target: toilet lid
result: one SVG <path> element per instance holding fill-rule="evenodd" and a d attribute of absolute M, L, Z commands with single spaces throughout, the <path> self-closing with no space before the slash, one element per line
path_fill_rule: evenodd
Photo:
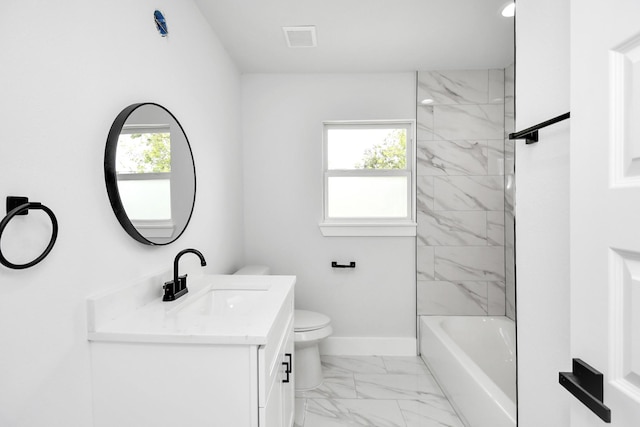
<path fill-rule="evenodd" d="M 294 330 L 298 332 L 305 331 L 320 329 L 330 324 L 330 318 L 323 314 L 311 311 L 303 310 L 294 310 Z"/>

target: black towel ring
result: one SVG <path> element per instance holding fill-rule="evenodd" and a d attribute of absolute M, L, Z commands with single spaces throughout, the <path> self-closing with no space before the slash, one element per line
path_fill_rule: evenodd
<path fill-rule="evenodd" d="M 52 234 L 51 239 L 47 247 L 42 254 L 32 261 L 25 264 L 13 264 L 4 257 L 0 247 L 0 263 L 8 268 L 17 269 L 25 269 L 36 265 L 46 257 L 52 249 L 57 238 L 58 232 L 58 222 L 53 212 L 46 206 L 38 202 L 28 202 L 16 207 L 8 212 L 5 218 L 0 221 L 0 241 L 5 228 L 9 222 L 14 216 L 31 209 L 37 209 L 45 211 L 51 219 L 52 225 Z"/>

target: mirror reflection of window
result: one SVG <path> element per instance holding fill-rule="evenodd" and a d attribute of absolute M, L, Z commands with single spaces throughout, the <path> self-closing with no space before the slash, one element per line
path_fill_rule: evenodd
<path fill-rule="evenodd" d="M 170 128 L 168 124 L 151 126 L 137 125 L 125 126 L 120 134 L 116 154 L 116 169 L 118 180 L 118 186 L 121 199 L 128 216 L 133 221 L 171 221 L 172 217 L 171 206 L 171 139 Z"/>
<path fill-rule="evenodd" d="M 118 148 L 116 154 L 116 171 L 119 173 L 164 173 L 171 172 L 171 138 L 169 125 L 155 126 L 151 129 L 147 127 L 142 127 L 138 125 L 130 126 L 125 126 L 118 139 Z"/>

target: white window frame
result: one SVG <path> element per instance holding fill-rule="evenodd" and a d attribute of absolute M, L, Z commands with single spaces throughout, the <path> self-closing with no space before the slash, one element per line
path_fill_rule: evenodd
<path fill-rule="evenodd" d="M 323 236 L 416 236 L 416 167 L 415 120 L 408 119 L 404 120 L 370 120 L 348 121 L 323 121 L 323 211 L 322 220 L 319 226 Z M 404 176 L 408 177 L 407 193 L 407 216 L 403 218 L 329 218 L 328 213 L 328 181 L 330 177 L 340 177 L 343 176 Z M 328 130 L 339 128 L 364 129 L 390 126 L 407 129 L 407 150 L 406 169 L 400 170 L 365 169 L 333 170 L 328 170 Z"/>

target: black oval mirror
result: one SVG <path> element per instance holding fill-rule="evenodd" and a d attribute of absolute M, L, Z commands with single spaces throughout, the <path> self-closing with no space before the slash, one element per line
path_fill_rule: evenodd
<path fill-rule="evenodd" d="M 195 166 L 189 142 L 181 125 L 169 111 L 160 105 L 152 103 L 137 103 L 127 107 L 117 116 L 109 132 L 105 151 L 104 166 L 106 186 L 111 205 L 118 220 L 128 234 L 141 243 L 152 245 L 165 245 L 177 240 L 187 227 L 194 207 L 196 187 Z"/>

